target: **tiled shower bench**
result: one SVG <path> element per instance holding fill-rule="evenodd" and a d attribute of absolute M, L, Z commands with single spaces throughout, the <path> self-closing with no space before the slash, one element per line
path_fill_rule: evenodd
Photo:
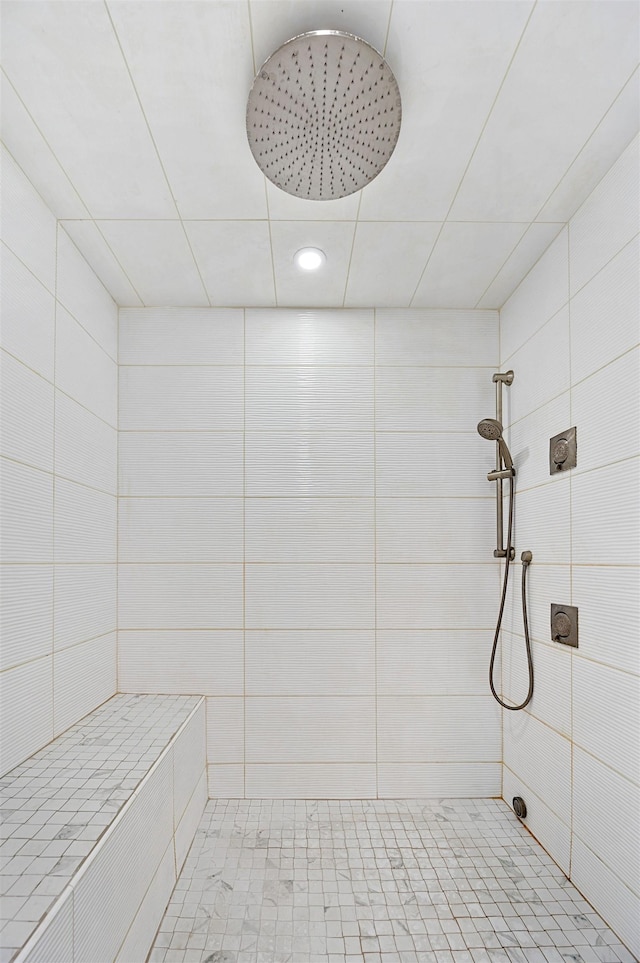
<path fill-rule="evenodd" d="M 3 820 L 1 849 L 3 881 L 0 963 L 144 963 L 206 804 L 205 719 L 204 698 L 194 696 L 116 695 L 0 780 L 0 794 Z"/>

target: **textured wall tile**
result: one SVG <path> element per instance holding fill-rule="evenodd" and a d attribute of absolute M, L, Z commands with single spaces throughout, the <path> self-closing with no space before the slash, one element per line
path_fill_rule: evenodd
<path fill-rule="evenodd" d="M 242 627 L 242 565 L 132 565 L 124 564 L 119 566 L 119 629 L 230 629 Z"/>
<path fill-rule="evenodd" d="M 52 652 L 53 644 L 53 588 L 54 582 L 53 565 L 4 565 L 0 566 L 0 632 L 2 639 L 0 650 L 0 669 L 3 671 L 21 663 L 37 659 Z"/>
<path fill-rule="evenodd" d="M 504 735 L 503 758 L 505 764 L 517 778 L 531 787 L 550 810 L 562 820 L 568 820 L 571 802 L 571 745 L 569 740 L 525 712 L 508 712 L 504 719 Z"/>
<path fill-rule="evenodd" d="M 640 445 L 640 350 L 636 348 L 606 366 L 574 387 L 571 393 L 572 423 L 576 425 L 579 450 L 575 474 L 612 464 L 639 453 Z"/>
<path fill-rule="evenodd" d="M 374 554 L 374 500 L 370 498 L 250 498 L 245 501 L 245 555 L 247 562 L 371 562 Z"/>
<path fill-rule="evenodd" d="M 295 364 L 358 364 L 369 365 L 373 363 L 373 311 L 360 309 L 344 310 L 279 309 L 246 309 L 246 364 Z"/>
<path fill-rule="evenodd" d="M 54 732 L 56 736 L 63 732 L 80 718 L 90 712 L 115 694 L 117 688 L 116 681 L 116 635 L 112 634 L 68 648 L 54 654 Z"/>
<path fill-rule="evenodd" d="M 124 432 L 119 433 L 119 491 L 121 496 L 237 496 L 243 494 L 243 438 L 241 432 L 218 431 L 214 432 Z"/>
<path fill-rule="evenodd" d="M 376 796 L 376 768 L 374 764 L 351 764 L 246 765 L 246 798 L 368 798 Z"/>
<path fill-rule="evenodd" d="M 544 644 L 532 642 L 532 657 L 534 669 L 534 685 L 533 698 L 525 710 L 566 737 L 571 738 L 571 650 L 562 645 Z M 528 692 L 529 678 L 524 637 L 520 632 L 516 634 L 502 632 L 502 691 L 513 704 L 520 704 Z"/>
<path fill-rule="evenodd" d="M 495 609 L 499 591 L 497 566 L 489 563 L 484 565 L 379 564 L 376 569 L 377 585 L 377 624 L 380 629 L 490 629 L 495 622 Z"/>
<path fill-rule="evenodd" d="M 570 384 L 570 355 L 569 306 L 565 305 L 543 327 L 505 362 L 515 373 L 517 380 L 503 395 L 504 413 L 503 422 L 512 423 L 528 415 L 537 408 L 547 403 L 568 389 Z"/>
<path fill-rule="evenodd" d="M 471 697 L 467 696 L 426 697 L 410 696 L 379 696 L 377 702 L 378 732 L 378 757 L 380 762 L 390 763 L 457 762 L 500 762 L 500 716 L 498 706 L 489 695 Z"/>
<path fill-rule="evenodd" d="M 299 432 L 246 432 L 246 495 L 251 496 L 373 496 L 373 432 L 365 431 L 318 431 L 309 433 Z"/>
<path fill-rule="evenodd" d="M 5 774 L 53 738 L 53 693 L 52 656 L 47 656 L 37 661 L 0 673 L 0 714 L 3 737 L 0 746 L 0 775 Z"/>
<path fill-rule="evenodd" d="M 228 429 L 241 429 L 243 425 L 243 368 L 239 366 L 120 366 L 119 394 L 120 398 L 119 423 L 121 430 L 150 430 L 177 431 L 215 429 L 221 427 Z"/>
<path fill-rule="evenodd" d="M 245 569 L 246 595 L 245 608 L 247 629 L 317 629 L 328 628 L 361 629 L 374 628 L 374 565 L 265 564 L 261 565 L 247 565 Z"/>
<path fill-rule="evenodd" d="M 572 294 L 577 291 L 591 278 L 638 232 L 639 224 L 638 212 L 640 203 L 638 195 L 639 139 L 637 135 L 618 160 L 586 200 L 570 222 L 570 238 L 571 282 Z"/>
<path fill-rule="evenodd" d="M 155 934 L 162 919 L 176 881 L 174 846 L 172 841 L 167 848 L 146 893 L 116 958 L 116 963 L 127 963 L 131 960 L 146 959 Z"/>
<path fill-rule="evenodd" d="M 27 562 L 40 563 L 53 561 L 53 475 L 3 459 L 0 459 L 0 509 L 2 541 L 2 562 Z"/>
<path fill-rule="evenodd" d="M 493 495 L 493 491 L 486 479 L 486 473 L 495 467 L 495 446 L 480 438 L 474 428 L 467 433 L 452 434 L 434 431 L 414 432 L 376 432 L 376 483 L 378 496 L 403 497 L 441 496 L 446 497 L 484 497 Z M 479 411 L 477 420 L 486 415 Z"/>
<path fill-rule="evenodd" d="M 640 288 L 637 266 L 640 256 L 640 238 L 635 238 L 609 263 L 603 266 L 601 271 L 571 300 L 571 375 L 574 384 L 596 371 L 631 348 L 636 344 L 639 320 Z"/>
<path fill-rule="evenodd" d="M 637 782 L 624 779 L 599 760 L 576 747 L 574 758 L 573 831 L 578 838 L 621 879 L 631 882 L 638 877 L 640 857 L 640 826 L 636 817 L 640 804 L 640 787 Z"/>
<path fill-rule="evenodd" d="M 9 248 L 52 293 L 55 289 L 56 219 L 8 152 L 2 149 L 3 186 L 2 197 L 2 225 L 3 241 Z"/>
<path fill-rule="evenodd" d="M 573 882 L 590 902 L 595 906 L 636 957 L 640 957 L 640 897 L 614 872 L 578 837 L 573 844 L 571 871 Z"/>
<path fill-rule="evenodd" d="M 118 310 L 115 303 L 75 245 L 64 230 L 60 230 L 58 234 L 57 267 L 57 283 L 56 294 L 59 301 L 115 361 L 117 359 Z"/>
<path fill-rule="evenodd" d="M 238 498 L 154 498 L 121 498 L 119 502 L 119 561 L 124 562 L 243 562 L 243 501 Z"/>
<path fill-rule="evenodd" d="M 56 316 L 56 386 L 113 427 L 117 427 L 117 392 L 118 366 L 112 359 L 90 336 L 72 316 L 62 307 L 58 306 Z"/>
<path fill-rule="evenodd" d="M 501 785 L 501 767 L 499 763 L 445 762 L 441 763 L 381 763 L 378 767 L 378 797 L 383 798 L 423 798 L 494 797 L 500 795 Z"/>
<path fill-rule="evenodd" d="M 26 946 L 22 957 L 23 963 L 69 963 L 73 958 L 73 891 L 68 891 L 66 895 L 56 903 L 48 913 Z"/>
<path fill-rule="evenodd" d="M 206 706 L 203 698 L 193 711 L 181 731 L 174 739 L 171 752 L 173 769 L 173 789 L 174 833 L 183 817 L 198 785 L 205 776 L 206 756 Z"/>
<path fill-rule="evenodd" d="M 208 785 L 208 792 L 209 798 L 245 798 L 245 771 L 243 765 L 209 765 L 207 769 Z"/>
<path fill-rule="evenodd" d="M 115 631 L 117 613 L 116 608 L 117 572 L 115 564 L 76 564 L 66 565 L 58 564 L 55 569 L 54 643 L 57 650 Z"/>
<path fill-rule="evenodd" d="M 58 478 L 56 482 L 55 495 L 55 557 L 57 562 L 115 562 L 117 551 L 117 499 L 113 496 Z"/>
<path fill-rule="evenodd" d="M 425 562 L 453 562 L 462 559 L 468 562 L 481 562 L 490 559 L 495 527 L 495 503 L 488 498 L 390 498 L 378 497 L 376 504 L 377 562 L 382 563 Z"/>
<path fill-rule="evenodd" d="M 113 494 L 117 493 L 117 453 L 118 435 L 117 430 L 60 391 L 56 391 L 55 438 L 56 473 L 60 476 Z"/>
<path fill-rule="evenodd" d="M 375 372 L 376 388 L 375 409 L 377 430 L 452 430 L 463 431 L 471 429 L 485 411 L 490 412 L 494 410 L 494 388 L 491 380 L 493 369 L 477 367 L 469 368 L 410 366 L 401 367 L 378 365 Z"/>
<path fill-rule="evenodd" d="M 3 351 L 0 355 L 0 394 L 2 406 L 2 433 L 0 441 L 1 453 L 6 457 L 46 471 L 53 471 L 53 386 Z"/>
<path fill-rule="evenodd" d="M 245 701 L 243 697 L 227 697 L 225 698 L 207 698 L 206 703 L 207 733 L 207 760 L 210 765 L 217 764 L 244 764 L 244 719 Z"/>
<path fill-rule="evenodd" d="M 572 603 L 579 608 L 580 654 L 585 657 L 621 670 L 638 674 L 639 669 L 638 640 L 640 636 L 640 596 L 638 592 L 638 571 L 636 567 L 611 566 L 607 567 L 589 566 L 574 566 L 572 573 Z"/>
<path fill-rule="evenodd" d="M 522 281 L 500 310 L 501 350 L 504 358 L 509 358 L 569 300 L 568 229 L 564 228 Z"/>
<path fill-rule="evenodd" d="M 246 664 L 245 675 L 247 696 L 296 696 L 349 695 L 360 696 L 373 694 L 375 669 L 375 644 L 373 631 L 348 631 L 343 629 L 331 631 L 278 631 L 271 629 L 265 631 L 246 631 Z"/>
<path fill-rule="evenodd" d="M 155 364 L 200 364 L 237 365 L 243 363 L 244 322 L 242 309 L 226 308 L 121 308 L 119 314 L 119 360 L 122 365 Z"/>
<path fill-rule="evenodd" d="M 375 762 L 375 707 L 373 698 L 351 697 L 336 697 L 316 698 L 307 696 L 303 698 L 249 698 L 246 705 L 246 763 L 308 763 Z"/>
<path fill-rule="evenodd" d="M 417 364 L 437 366 L 461 365 L 476 366 L 493 366 L 498 358 L 498 311 L 472 311 L 445 309 L 381 309 L 376 311 L 376 363 L 382 365 L 413 365 Z"/>
<path fill-rule="evenodd" d="M 344 429 L 373 430 L 373 368 L 361 366 L 308 366 L 293 366 L 248 367 L 246 375 L 246 427 L 250 430 L 298 431 Z"/>
<path fill-rule="evenodd" d="M 379 695 L 403 696 L 414 695 L 426 696 L 441 695 L 478 694 L 487 691 L 489 631 L 439 629 L 430 631 L 400 631 L 378 630 L 376 644 L 377 690 Z"/>
<path fill-rule="evenodd" d="M 565 874 L 569 875 L 571 868 L 571 845 L 570 814 L 568 810 L 558 816 L 541 797 L 539 784 L 533 772 L 531 781 L 527 782 L 521 775 L 514 773 L 506 764 L 503 768 L 503 778 L 502 795 L 506 803 L 511 806 L 514 797 L 519 796 L 524 799 L 527 807 L 527 826 L 535 838 L 543 842 L 546 849 Z"/>
<path fill-rule="evenodd" d="M 243 688 L 243 636 L 241 631 L 162 631 L 158 629 L 151 631 L 124 631 L 119 631 L 119 690 L 125 692 L 170 693 L 216 695 L 240 695 Z"/>
<path fill-rule="evenodd" d="M 579 651 L 573 658 L 573 737 L 576 744 L 604 762 L 623 776 L 637 782 L 640 769 L 640 743 L 638 739 L 640 728 L 640 676 L 624 673 L 580 658 Z"/>
<path fill-rule="evenodd" d="M 2 347 L 47 380 L 53 380 L 54 358 L 55 301 L 53 295 L 9 249 L 2 245 L 0 251 L 2 278 L 2 289 L 0 296 L 2 315 Z"/>
<path fill-rule="evenodd" d="M 574 564 L 584 564 L 637 565 L 640 545 L 640 514 L 638 510 L 638 493 L 640 489 L 640 459 L 636 457 L 617 466 L 615 470 L 615 497 L 602 497 L 613 481 L 611 469 L 605 468 L 578 475 L 572 479 L 572 555 Z"/>

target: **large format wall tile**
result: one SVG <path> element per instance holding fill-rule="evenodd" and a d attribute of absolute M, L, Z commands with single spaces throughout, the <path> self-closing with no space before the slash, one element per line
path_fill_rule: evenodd
<path fill-rule="evenodd" d="M 638 457 L 638 327 L 639 317 L 638 232 L 637 136 L 571 219 L 568 225 L 501 310 L 502 365 L 514 366 L 515 379 L 507 394 L 505 429 L 517 469 L 516 549 L 534 552 L 527 588 L 535 680 L 533 700 L 523 713 L 505 713 L 503 796 L 523 795 L 528 809 L 526 824 L 635 954 L 640 951 L 636 843 L 629 829 L 640 769 L 637 734 L 640 726 L 640 685 L 638 592 L 640 532 Z M 513 585 L 508 595 L 503 630 L 502 676 L 505 689 L 523 691 L 527 681 L 519 585 Z M 554 602 L 578 607 L 579 647 L 573 650 L 551 640 L 550 604 Z M 573 426 L 577 432 L 577 465 L 563 474 L 549 476 L 549 438 Z"/>

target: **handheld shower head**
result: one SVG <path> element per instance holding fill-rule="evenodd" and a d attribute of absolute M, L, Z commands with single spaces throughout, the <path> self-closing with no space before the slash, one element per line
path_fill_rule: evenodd
<path fill-rule="evenodd" d="M 499 421 L 489 418 L 481 420 L 478 424 L 477 429 L 480 436 L 488 440 L 497 442 L 499 446 L 501 455 L 507 469 L 514 469 L 513 461 L 506 443 L 502 435 L 503 429 Z"/>

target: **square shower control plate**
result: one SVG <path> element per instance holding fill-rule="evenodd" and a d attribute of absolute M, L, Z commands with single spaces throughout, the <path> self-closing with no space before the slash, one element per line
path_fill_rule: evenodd
<path fill-rule="evenodd" d="M 577 449 L 576 428 L 573 427 L 551 438 L 549 448 L 549 456 L 550 474 L 558 473 L 576 467 L 577 461 Z"/>
<path fill-rule="evenodd" d="M 578 608 L 574 606 L 551 603 L 551 637 L 553 641 L 574 647 L 578 647 Z"/>

